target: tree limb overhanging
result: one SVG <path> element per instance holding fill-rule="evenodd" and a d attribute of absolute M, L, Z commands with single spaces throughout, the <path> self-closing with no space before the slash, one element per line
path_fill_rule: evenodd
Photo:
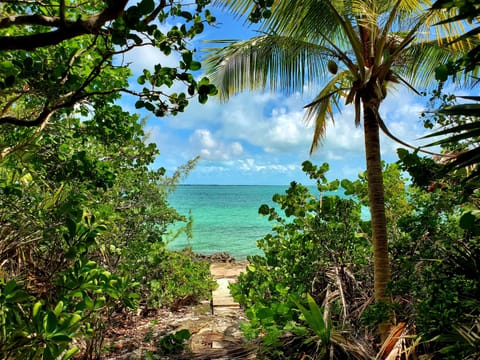
<path fill-rule="evenodd" d="M 210 96 L 216 95 L 216 89 L 206 77 L 197 81 L 191 72 L 200 70 L 202 64 L 194 59 L 195 49 L 190 48 L 189 41 L 203 31 L 204 23 L 213 24 L 215 19 L 206 8 L 209 0 L 195 0 L 186 4 L 180 0 L 140 0 L 132 2 L 127 0 L 101 0 L 77 2 L 62 0 L 52 3 L 39 0 L 0 0 L 0 126 L 4 124 L 23 127 L 45 126 L 55 112 L 71 109 L 80 104 L 102 102 L 101 97 L 116 98 L 126 93 L 138 98 L 135 104 L 136 109 L 144 108 L 158 116 L 174 115 L 183 111 L 191 99 L 197 96 L 200 103 L 205 103 Z M 179 58 L 177 66 L 169 67 L 164 64 L 151 64 L 138 77 L 137 82 L 144 87 L 140 90 L 130 90 L 127 78 L 132 74 L 122 62 L 121 55 L 143 46 L 147 46 L 167 56 L 174 52 Z M 168 31 L 159 26 L 168 17 L 175 17 L 175 23 Z M 186 87 L 183 92 L 168 92 L 174 83 L 180 83 Z"/>
<path fill-rule="evenodd" d="M 57 29 L 55 30 L 27 35 L 9 36 L 0 36 L 0 51 L 11 50 L 33 50 L 37 48 L 58 44 L 65 40 L 71 39 L 81 35 L 94 34 L 99 34 L 106 23 L 119 17 L 123 12 L 129 0 L 120 0 L 118 1 L 105 1 L 106 8 L 102 11 L 85 19 L 79 19 L 75 21 L 66 21 L 62 12 L 60 16 L 47 16 L 35 14 L 31 15 L 25 15 L 11 16 L 0 18 L 0 29 L 16 26 L 43 26 Z"/>

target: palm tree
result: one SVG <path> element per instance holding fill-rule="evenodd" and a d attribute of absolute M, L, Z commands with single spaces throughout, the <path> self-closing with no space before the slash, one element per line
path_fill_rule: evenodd
<path fill-rule="evenodd" d="M 213 49 L 207 61 L 209 72 L 218 88 L 221 100 L 226 100 L 235 93 L 246 90 L 265 89 L 290 93 L 303 90 L 304 86 L 321 85 L 321 89 L 311 103 L 306 106 L 305 120 L 315 123 L 311 153 L 320 145 L 328 120 L 333 121 L 333 106 L 339 108 L 341 98 L 345 98 L 345 105 L 353 104 L 355 111 L 355 125 L 359 126 L 363 122 L 374 257 L 374 295 L 377 302 L 391 302 L 386 289 L 391 278 L 389 261 L 379 137 L 380 130 L 392 137 L 379 114 L 379 106 L 387 95 L 390 83 L 402 84 L 415 91 L 415 86 L 424 85 L 434 78 L 434 65 L 443 63 L 452 56 L 452 49 L 443 46 L 449 37 L 460 31 L 451 24 L 432 26 L 442 20 L 445 12 L 427 11 L 429 1 L 417 0 L 305 0 L 299 1 L 217 0 L 237 15 L 247 14 L 264 17 L 261 35 L 244 41 L 217 41 L 225 47 Z M 379 331 L 384 338 L 389 325 L 384 325 Z"/>

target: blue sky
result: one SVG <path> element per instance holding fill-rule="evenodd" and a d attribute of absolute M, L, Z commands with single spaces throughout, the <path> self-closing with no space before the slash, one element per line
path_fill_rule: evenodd
<path fill-rule="evenodd" d="M 201 105 L 195 100 L 191 101 L 185 112 L 174 117 L 158 118 L 148 114 L 147 129 L 150 135 L 149 140 L 156 143 L 161 153 L 154 166 L 162 166 L 171 171 L 199 154 L 201 160 L 184 182 L 190 184 L 261 184 L 284 185 L 294 180 L 306 183 L 310 182 L 301 171 L 301 163 L 308 159 L 317 164 L 328 162 L 330 167 L 329 179 L 356 178 L 358 173 L 364 171 L 365 165 L 362 127 L 354 127 L 353 107 L 347 107 L 335 115 L 335 124 L 329 124 L 323 144 L 311 157 L 309 152 L 313 130 L 303 119 L 303 106 L 312 99 L 314 93 L 306 89 L 304 94 L 285 95 L 278 93 L 245 92 L 232 97 L 227 103 L 221 103 L 215 98 L 210 98 L 206 105 Z M 421 144 L 416 140 L 426 133 L 420 121 L 420 115 L 426 105 L 427 100 L 403 88 L 390 91 L 380 110 L 383 118 L 394 135 L 416 146 Z M 201 41 L 207 39 L 238 39 L 247 38 L 254 35 L 254 27 L 247 27 L 243 21 L 234 19 L 218 9 L 211 9 L 212 13 L 217 17 L 217 25 L 213 27 L 206 26 L 206 31 L 192 44 L 197 50 L 209 46 Z M 127 60 L 132 62 L 134 73 L 157 63 L 175 66 L 177 59 L 166 58 L 157 50 L 143 47 L 130 54 Z M 388 162 L 396 161 L 396 150 L 399 146 L 382 135 L 382 158 Z M 123 104 L 128 110 L 135 112 L 133 101 Z"/>

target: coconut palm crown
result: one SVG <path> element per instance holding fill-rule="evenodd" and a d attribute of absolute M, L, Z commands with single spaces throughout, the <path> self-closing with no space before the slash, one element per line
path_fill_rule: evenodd
<path fill-rule="evenodd" d="M 464 44 L 456 42 L 457 49 L 446 46 L 454 36 L 462 31 L 457 24 L 445 23 L 439 26 L 434 26 L 448 16 L 447 11 L 429 11 L 429 1 L 401 0 L 220 0 L 216 1 L 239 16 L 246 14 L 263 17 L 260 35 L 251 39 L 239 41 L 216 41 L 224 47 L 212 49 L 206 64 L 210 74 L 219 91 L 220 98 L 224 100 L 241 91 L 263 89 L 287 93 L 302 92 L 304 88 L 319 88 L 318 93 L 310 103 L 306 105 L 305 120 L 314 124 L 311 152 L 317 149 L 325 133 L 327 121 L 334 120 L 334 109 L 352 103 L 355 109 L 355 125 L 362 125 L 364 129 L 365 147 L 374 255 L 374 291 L 376 301 L 390 301 L 386 289 L 391 278 L 389 261 L 379 137 L 380 130 L 391 136 L 379 114 L 379 106 L 387 95 L 390 83 L 402 84 L 414 91 L 416 87 L 424 86 L 435 78 L 435 66 L 450 59 Z"/>

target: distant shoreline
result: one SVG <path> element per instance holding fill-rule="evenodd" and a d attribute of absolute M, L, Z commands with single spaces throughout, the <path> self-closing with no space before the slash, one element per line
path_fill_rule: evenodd
<path fill-rule="evenodd" d="M 238 263 L 247 262 L 247 258 L 236 258 L 232 256 L 227 252 L 217 252 L 209 254 L 199 253 L 193 252 L 194 255 L 196 259 L 204 260 L 211 263 Z"/>
<path fill-rule="evenodd" d="M 270 186 L 279 187 L 283 187 L 287 188 L 291 185 L 287 184 L 261 184 L 179 184 L 176 186 L 252 186 L 250 187 L 259 186 L 265 186 L 272 187 Z M 310 184 L 312 185 L 304 185 L 307 186 L 315 186 L 315 184 Z"/>

